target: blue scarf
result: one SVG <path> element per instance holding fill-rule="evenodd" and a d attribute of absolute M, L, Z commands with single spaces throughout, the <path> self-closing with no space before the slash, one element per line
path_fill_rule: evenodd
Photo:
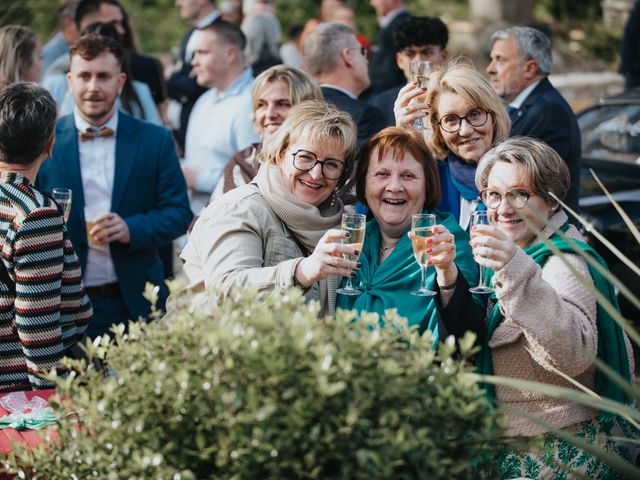
<path fill-rule="evenodd" d="M 360 312 L 374 312 L 382 316 L 387 309 L 395 308 L 400 316 L 407 318 L 410 326 L 418 324 L 421 333 L 428 329 L 434 333 L 434 345 L 438 340 L 438 315 L 434 298 L 414 296 L 409 293 L 419 288 L 421 279 L 421 270 L 414 257 L 411 242 L 405 232 L 387 259 L 380 265 L 378 261 L 381 242 L 381 234 L 379 225 L 375 219 L 367 223 L 363 250 L 359 259 L 362 265 L 353 281 L 354 285 L 361 289 L 363 293 L 358 296 L 349 297 L 338 294 L 337 307 L 345 309 L 356 309 Z M 425 210 L 425 213 L 435 213 L 437 223 L 445 226 L 455 237 L 457 254 L 455 262 L 461 272 L 470 286 L 478 283 L 478 269 L 473 259 L 469 242 L 469 236 L 458 224 L 452 215 L 435 210 L 431 212 Z M 432 290 L 435 284 L 435 268 L 427 268 L 427 284 Z"/>
<path fill-rule="evenodd" d="M 476 200 L 479 196 L 479 192 L 475 184 L 475 179 L 476 165 L 472 165 L 468 164 L 449 151 L 446 161 L 437 161 L 437 165 L 440 178 L 441 191 L 442 191 L 440 203 L 437 208 L 442 211 L 449 212 L 453 214 L 458 222 L 459 221 L 461 202 L 460 197 L 470 201 Z"/>

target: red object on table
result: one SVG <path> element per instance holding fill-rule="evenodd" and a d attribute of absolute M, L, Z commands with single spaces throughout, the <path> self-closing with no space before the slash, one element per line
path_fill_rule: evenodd
<path fill-rule="evenodd" d="M 3 474 L 2 458 L 12 451 L 12 442 L 18 442 L 25 443 L 33 447 L 39 445 L 43 440 L 37 431 L 29 429 L 18 431 L 11 428 L 0 429 L 0 480 L 8 479 L 13 477 Z M 42 398 L 47 399 L 56 393 L 56 389 L 50 389 L 46 390 L 40 390 L 26 391 L 25 393 L 28 399 L 38 396 Z M 10 414 L 0 406 L 0 417 Z M 1 398 L 8 394 L 0 394 Z"/>

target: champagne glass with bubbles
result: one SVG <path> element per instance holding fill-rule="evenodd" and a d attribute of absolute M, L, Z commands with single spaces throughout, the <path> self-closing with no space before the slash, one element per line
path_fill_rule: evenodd
<path fill-rule="evenodd" d="M 485 284 L 484 280 L 485 272 L 486 267 L 479 265 L 479 272 L 480 276 L 478 285 L 469 289 L 471 293 L 488 294 L 494 292 L 494 288 L 490 286 Z M 484 210 L 480 210 L 472 212 L 471 226 L 478 225 L 489 225 L 491 217 L 488 211 Z M 472 233 L 473 236 L 473 230 Z"/>
<path fill-rule="evenodd" d="M 420 88 L 428 88 L 429 81 L 434 69 L 430 61 L 414 60 L 410 64 L 412 82 L 417 83 Z M 427 117 L 423 119 L 418 119 L 413 123 L 413 128 L 419 130 L 429 129 Z M 426 95 L 421 95 L 416 97 L 416 101 L 422 102 L 426 100 Z"/>
<path fill-rule="evenodd" d="M 72 190 L 68 188 L 54 188 L 52 191 L 52 197 L 60 207 L 63 213 L 65 223 L 67 223 L 71 209 L 72 194 Z"/>
<path fill-rule="evenodd" d="M 414 256 L 421 269 L 421 287 L 416 291 L 411 292 L 412 295 L 419 296 L 432 296 L 437 295 L 435 291 L 431 290 L 427 287 L 426 278 L 427 262 L 431 256 L 425 252 L 427 245 L 427 239 L 435 235 L 434 228 L 436 224 L 436 218 L 434 214 L 414 214 L 412 217 L 412 234 L 411 236 Z"/>
<path fill-rule="evenodd" d="M 356 255 L 351 255 L 343 254 L 343 258 L 350 260 L 357 261 L 363 246 L 365 234 L 366 220 L 366 216 L 361 214 L 352 214 L 346 213 L 342 215 L 341 229 L 350 233 L 349 237 L 342 240 L 342 243 L 350 245 L 355 250 L 359 253 Z M 359 295 L 361 291 L 353 287 L 351 276 L 349 276 L 344 287 L 337 290 L 337 293 L 345 295 Z"/>

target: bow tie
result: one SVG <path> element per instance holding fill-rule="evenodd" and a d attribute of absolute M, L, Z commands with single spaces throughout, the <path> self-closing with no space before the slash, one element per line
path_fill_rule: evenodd
<path fill-rule="evenodd" d="M 80 141 L 87 141 L 92 140 L 99 137 L 106 138 L 114 136 L 114 132 L 113 129 L 106 127 L 102 127 L 101 129 L 89 128 L 84 132 L 80 132 Z"/>

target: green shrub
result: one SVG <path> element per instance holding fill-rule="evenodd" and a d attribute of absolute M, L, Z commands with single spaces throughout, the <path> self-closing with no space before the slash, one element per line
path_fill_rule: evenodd
<path fill-rule="evenodd" d="M 208 312 L 178 308 L 160 322 L 148 325 L 131 324 L 127 335 L 118 332 L 114 341 L 92 349 L 105 356 L 116 375 L 105 379 L 93 370 L 59 382 L 59 393 L 71 400 L 53 400 L 59 421 L 59 444 L 47 441 L 47 449 L 17 450 L 18 460 L 12 457 L 7 464 L 15 472 L 20 464 L 22 478 L 178 479 L 209 478 L 283 479 L 476 478 L 472 466 L 495 451 L 500 431 L 499 415 L 489 407 L 481 389 L 470 379 L 467 361 L 473 340 L 470 334 L 461 341 L 458 355 L 451 338 L 435 354 L 430 338 L 400 327 L 404 321 L 391 312 L 385 318 L 387 328 L 377 328 L 378 316 L 368 315 L 354 323 L 354 312 L 340 312 L 335 319 L 317 320 L 317 305 L 305 305 L 298 289 L 257 299 L 253 291 L 238 291 L 233 298 Z M 78 411 L 83 424 L 75 428 L 68 412 Z"/>

